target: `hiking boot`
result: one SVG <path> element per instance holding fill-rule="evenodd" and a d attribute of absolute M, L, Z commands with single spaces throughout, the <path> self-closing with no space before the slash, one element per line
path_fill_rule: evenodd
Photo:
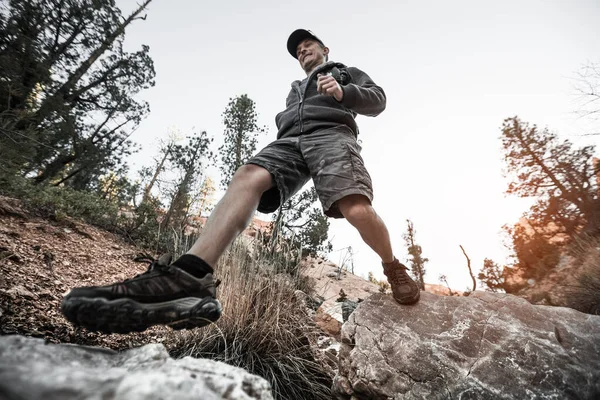
<path fill-rule="evenodd" d="M 146 256 L 141 259 L 151 263 L 147 271 L 132 278 L 112 285 L 75 288 L 63 299 L 61 309 L 66 318 L 75 325 L 83 326 L 89 330 L 110 333 L 126 333 L 134 331 L 140 332 L 154 325 L 167 325 L 174 329 L 188 329 L 204 326 L 219 319 L 222 310 L 220 302 L 216 298 L 216 288 L 220 282 L 214 282 L 212 273 L 208 273 L 203 278 L 198 278 L 175 266 L 170 266 L 171 255 L 164 255 L 158 261 Z"/>
<path fill-rule="evenodd" d="M 393 262 L 387 264 L 382 263 L 384 271 L 392 290 L 394 299 L 401 304 L 407 305 L 417 303 L 420 297 L 420 289 L 417 283 L 406 272 L 408 268 L 395 259 Z"/>

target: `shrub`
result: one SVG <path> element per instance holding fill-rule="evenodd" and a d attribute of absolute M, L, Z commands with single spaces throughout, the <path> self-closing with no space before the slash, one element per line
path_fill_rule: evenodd
<path fill-rule="evenodd" d="M 68 217 L 80 219 L 86 222 L 112 231 L 117 224 L 118 210 L 118 205 L 103 199 L 93 193 L 79 191 L 68 188 L 61 187 L 32 185 L 29 180 L 16 176 L 8 178 L 3 178 L 0 182 L 2 189 L 2 194 L 18 198 L 23 201 L 25 207 L 38 216 L 59 220 Z"/>
<path fill-rule="evenodd" d="M 268 257 L 249 257 L 245 246 L 239 239 L 221 261 L 216 276 L 223 281 L 218 291 L 218 297 L 224 306 L 224 313 L 217 323 L 207 327 L 182 333 L 169 348 L 171 355 L 175 357 L 189 356 L 210 358 L 243 368 L 268 380 L 272 385 L 275 399 L 330 399 L 331 379 L 314 358 L 310 344 L 316 340 L 318 330 L 308 315 L 302 302 L 295 294 L 297 279 L 286 274 L 277 273 L 277 266 L 270 264 Z"/>
<path fill-rule="evenodd" d="M 573 308 L 582 312 L 590 314 L 600 315 L 600 237 L 596 237 L 588 235 L 582 235 L 575 239 L 570 249 L 570 255 L 574 257 L 573 263 L 580 265 L 581 275 L 578 277 L 576 285 L 569 286 L 566 291 L 566 297 L 567 307 Z"/>

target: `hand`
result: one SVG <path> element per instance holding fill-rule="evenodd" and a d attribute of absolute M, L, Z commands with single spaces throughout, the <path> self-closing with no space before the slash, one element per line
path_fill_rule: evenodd
<path fill-rule="evenodd" d="M 318 74 L 317 87 L 318 93 L 325 95 L 333 96 L 338 102 L 342 101 L 344 93 L 342 88 L 339 84 L 334 77 L 321 74 Z"/>

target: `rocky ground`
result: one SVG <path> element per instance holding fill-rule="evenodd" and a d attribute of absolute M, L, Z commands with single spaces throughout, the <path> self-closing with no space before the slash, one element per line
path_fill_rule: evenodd
<path fill-rule="evenodd" d="M 60 303 L 62 298 L 71 288 L 79 286 L 100 285 L 122 280 L 145 271 L 148 265 L 132 261 L 142 251 L 116 235 L 80 222 L 68 219 L 53 221 L 32 216 L 21 208 L 18 201 L 0 196 L 0 334 L 17 334 L 44 338 L 51 342 L 74 343 L 103 346 L 115 349 L 127 348 L 153 342 L 168 342 L 172 331 L 168 328 L 156 327 L 145 332 L 125 335 L 110 335 L 94 333 L 75 328 L 60 314 Z M 316 295 L 324 300 L 316 315 L 317 323 L 330 336 L 338 336 L 342 324 L 341 303 L 336 302 L 342 288 L 350 300 L 357 301 L 379 292 L 377 285 L 348 272 L 337 274 L 338 266 L 320 259 L 308 258 L 303 269 L 308 276 L 314 278 Z M 426 290 L 434 293 L 446 295 L 447 289 L 439 285 L 427 285 Z"/>
<path fill-rule="evenodd" d="M 104 284 L 123 279 L 145 271 L 148 265 L 132 261 L 140 251 L 113 234 L 72 220 L 51 221 L 29 216 L 10 199 L 0 198 L 0 334 L 18 334 L 44 338 L 52 342 L 93 344 L 119 349 L 163 340 L 170 331 L 166 328 L 153 328 L 144 334 L 114 335 L 97 334 L 74 328 L 60 313 L 60 303 L 63 296 L 72 288 L 78 286 Z"/>

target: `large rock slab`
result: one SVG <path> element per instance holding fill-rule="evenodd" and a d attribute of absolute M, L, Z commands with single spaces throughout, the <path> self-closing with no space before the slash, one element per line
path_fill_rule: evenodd
<path fill-rule="evenodd" d="M 273 400 L 268 382 L 241 369 L 216 361 L 188 357 L 176 360 L 170 357 L 162 344 L 152 344 L 119 353 L 107 349 L 63 344 L 45 344 L 44 340 L 18 336 L 2 336 L 0 340 L 0 398 L 27 400 L 71 400 L 116 400 L 201 399 L 205 400 L 230 399 L 248 400 L 252 399 Z"/>
<path fill-rule="evenodd" d="M 566 308 L 532 305 L 525 300 L 511 295 L 475 291 L 470 297 L 446 297 L 422 292 L 421 301 L 413 306 L 400 306 L 388 295 L 375 295 L 361 303 L 342 327 L 339 372 L 334 381 L 334 393 L 340 399 L 600 399 L 600 317 L 585 314 Z"/>

